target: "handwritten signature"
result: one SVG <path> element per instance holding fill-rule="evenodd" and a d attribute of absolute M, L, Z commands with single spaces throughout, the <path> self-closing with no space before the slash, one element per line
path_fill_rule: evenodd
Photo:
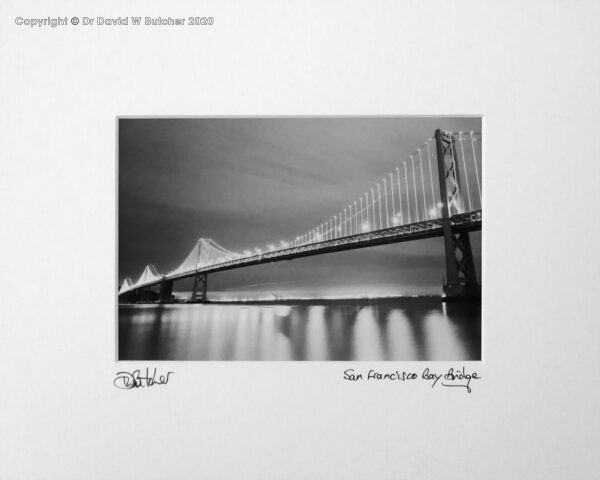
<path fill-rule="evenodd" d="M 144 387 L 150 387 L 156 385 L 166 385 L 174 372 L 170 371 L 165 375 L 159 375 L 157 378 L 157 372 L 156 367 L 153 371 L 152 375 L 150 375 L 150 370 L 146 368 L 145 376 L 141 375 L 141 370 L 134 370 L 132 373 L 123 371 L 117 373 L 113 383 L 116 388 L 123 389 L 130 389 Z"/>

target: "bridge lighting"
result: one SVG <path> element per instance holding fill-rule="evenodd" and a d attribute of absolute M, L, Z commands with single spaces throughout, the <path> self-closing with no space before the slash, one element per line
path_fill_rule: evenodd
<path fill-rule="evenodd" d="M 398 188 L 399 206 L 400 218 L 402 221 L 402 199 L 400 181 L 400 172 L 398 167 L 396 167 L 397 177 Z"/>
<path fill-rule="evenodd" d="M 377 182 L 378 200 L 379 222 L 379 229 L 382 229 L 383 227 L 382 217 L 381 202 L 381 193 L 380 184 L 378 183 Z"/>
<path fill-rule="evenodd" d="M 418 151 L 421 177 L 422 188 L 423 202 L 423 207 L 425 220 L 427 220 L 427 210 L 425 192 L 425 187 L 422 162 L 421 148 L 420 147 L 416 150 Z"/>
<path fill-rule="evenodd" d="M 475 137 L 473 130 L 469 132 L 471 143 L 473 157 L 473 161 L 475 169 L 476 178 L 478 189 L 480 204 L 480 208 L 482 204 L 481 186 L 480 182 L 478 169 L 477 164 L 477 157 L 475 152 L 475 148 L 474 144 L 476 140 Z"/>
<path fill-rule="evenodd" d="M 431 196 L 433 209 L 435 209 L 434 189 L 432 172 L 431 161 L 431 156 L 430 152 L 429 141 L 432 139 L 429 139 L 426 143 L 429 169 L 430 177 Z"/>
<path fill-rule="evenodd" d="M 460 205 L 456 205 L 447 198 L 441 198 L 441 192 L 436 193 L 433 171 L 436 168 L 436 176 L 442 173 L 438 169 L 434 140 L 430 138 L 407 156 L 396 169 L 396 180 L 393 171 L 383 177 L 383 193 L 379 182 L 371 188 L 370 200 L 368 190 L 328 220 L 290 241 L 283 240 L 266 245 L 265 250 L 269 252 L 276 252 L 290 247 L 300 247 L 311 243 L 343 238 L 349 235 L 356 235 L 362 232 L 376 232 L 384 229 L 383 216 L 385 214 L 386 227 L 411 224 L 415 215 L 415 222 L 432 219 L 439 219 L 443 213 L 449 215 L 470 210 L 474 221 L 481 221 L 481 213 L 477 218 L 471 210 L 481 207 L 481 179 L 479 175 L 481 148 L 481 132 L 459 132 L 447 132 L 456 148 L 451 148 L 449 153 L 457 176 L 460 172 L 465 177 L 460 184 L 454 186 Z M 166 275 L 160 275 L 152 265 L 147 265 L 139 279 L 134 284 L 129 278 L 124 281 L 119 290 L 119 294 L 140 289 L 144 286 L 167 280 L 172 276 L 180 278 L 198 273 L 198 269 L 216 266 L 215 271 L 236 259 L 244 259 L 237 263 L 244 264 L 246 259 L 256 261 L 264 251 L 258 247 L 244 250 L 240 253 L 228 251 L 211 240 L 201 238 L 196 243 L 192 250 L 180 266 Z M 413 178 L 413 195 L 410 195 L 408 172 L 410 166 Z M 418 154 L 421 182 L 417 182 L 415 163 Z M 389 211 L 388 187 L 388 176 L 390 181 L 389 189 L 391 193 L 392 211 Z M 377 192 L 379 220 L 377 218 L 375 208 L 375 188 Z M 421 183 L 422 200 L 418 200 L 417 183 Z M 398 194 L 398 210 L 396 210 L 395 199 L 396 181 Z M 472 157 L 473 165 L 467 166 L 466 156 Z M 430 182 L 423 177 L 428 166 Z M 407 216 L 403 212 L 404 199 L 407 203 Z M 426 183 L 430 183 L 430 195 L 426 191 Z M 385 200 L 385 213 L 382 205 L 382 193 Z M 404 182 L 401 181 L 400 169 L 403 169 Z M 414 197 L 415 206 L 411 208 L 411 197 Z M 427 156 L 427 165 L 423 165 L 425 152 Z M 467 198 L 461 195 L 466 187 Z M 402 187 L 405 187 L 405 196 L 403 201 Z M 432 202 L 430 207 L 427 200 L 430 196 Z M 463 168 L 461 172 L 459 162 L 462 162 Z M 476 142 L 479 150 L 474 149 Z M 363 203 L 363 196 L 366 203 L 366 208 Z M 424 213 L 421 218 L 421 207 Z"/>
<path fill-rule="evenodd" d="M 467 171 L 466 166 L 466 161 L 465 159 L 463 143 L 464 143 L 462 132 L 459 132 L 459 142 L 461 153 L 463 168 L 465 176 L 465 180 L 467 189 L 467 193 L 469 206 L 469 211 L 472 211 L 471 197 L 469 184 Z"/>
<path fill-rule="evenodd" d="M 408 221 L 410 223 L 412 223 L 411 220 L 410 204 L 410 200 L 408 192 L 408 175 L 407 170 L 406 163 L 404 160 L 403 164 L 405 175 L 406 195 L 407 201 Z"/>
<path fill-rule="evenodd" d="M 369 206 L 368 193 L 365 193 L 366 205 L 366 219 L 367 225 L 369 222 Z"/>
<path fill-rule="evenodd" d="M 392 214 L 393 219 L 396 216 L 394 199 L 394 195 L 393 178 L 393 174 L 389 172 L 390 182 L 391 196 L 392 212 L 393 216 Z"/>
<path fill-rule="evenodd" d="M 371 188 L 372 207 L 373 228 L 374 229 L 376 229 L 376 225 L 375 208 L 374 190 L 375 189 Z"/>
<path fill-rule="evenodd" d="M 347 233 L 347 213 L 345 208 L 344 210 L 344 234 L 346 237 Z"/>
<path fill-rule="evenodd" d="M 417 221 L 421 220 L 420 219 L 419 209 L 418 205 L 417 194 L 416 179 L 413 155 L 410 155 L 411 164 L 412 164 L 413 181 L 414 191 L 415 205 L 417 217 Z"/>
<path fill-rule="evenodd" d="M 385 201 L 386 221 L 386 227 L 389 228 L 389 212 L 388 208 L 387 189 L 387 184 L 385 176 L 383 179 L 384 185 L 384 197 Z"/>
<path fill-rule="evenodd" d="M 364 223 L 364 217 L 363 208 L 362 195 L 360 198 L 360 209 L 361 225 Z"/>

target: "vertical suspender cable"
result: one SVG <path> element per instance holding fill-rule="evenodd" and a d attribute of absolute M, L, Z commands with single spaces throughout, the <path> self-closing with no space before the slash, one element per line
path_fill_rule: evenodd
<path fill-rule="evenodd" d="M 422 184 L 423 203 L 424 209 L 424 217 L 426 221 L 428 218 L 426 203 L 425 191 L 425 187 L 423 171 L 422 162 L 421 147 L 418 148 L 419 159 L 420 169 Z"/>
<path fill-rule="evenodd" d="M 472 207 L 471 200 L 469 184 L 465 158 L 463 144 L 463 137 L 462 132 L 459 132 L 459 142 L 461 150 L 461 154 L 465 179 L 467 190 L 469 207 L 469 211 L 472 211 Z"/>
<path fill-rule="evenodd" d="M 432 173 L 431 160 L 429 141 L 432 139 L 428 139 L 426 144 L 427 148 L 427 151 L 429 168 L 431 187 L 432 208 L 432 212 L 437 212 L 434 196 L 434 189 Z"/>
<path fill-rule="evenodd" d="M 391 200 L 392 205 L 393 215 L 393 224 L 395 224 L 396 220 L 395 204 L 394 199 L 393 177 L 393 174 L 391 173 L 389 174 L 390 178 L 390 183 L 392 202 Z"/>
<path fill-rule="evenodd" d="M 381 229 L 383 228 L 382 224 L 382 220 L 381 201 L 381 194 L 380 185 L 381 184 L 377 183 L 378 197 L 378 201 L 379 221 L 379 229 Z"/>
<path fill-rule="evenodd" d="M 417 221 L 420 221 L 420 218 L 418 204 L 417 195 L 416 178 L 414 166 L 414 160 L 413 155 L 410 155 L 411 162 L 412 166 L 413 182 L 414 192 L 413 190 L 415 201 L 416 211 L 417 217 Z"/>
<path fill-rule="evenodd" d="M 480 208 L 482 208 L 482 201 L 481 188 L 478 169 L 477 164 L 477 159 L 475 151 L 474 142 L 474 132 L 471 131 L 469 135 L 470 135 L 471 144 L 472 148 L 474 165 L 475 167 L 476 177 L 479 195 L 480 203 Z"/>
<path fill-rule="evenodd" d="M 385 177 L 383 178 L 384 184 L 384 196 L 385 202 L 386 222 L 386 228 L 389 228 L 389 212 L 388 208 L 387 191 L 387 182 Z"/>

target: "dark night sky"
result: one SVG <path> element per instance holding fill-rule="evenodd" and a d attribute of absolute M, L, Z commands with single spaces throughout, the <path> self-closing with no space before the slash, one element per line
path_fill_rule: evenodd
<path fill-rule="evenodd" d="M 126 275 L 136 280 L 147 263 L 153 263 L 161 274 L 178 266 L 199 237 L 208 237 L 229 250 L 239 251 L 291 239 L 331 217 L 396 168 L 409 153 L 431 136 L 436 128 L 458 131 L 481 131 L 481 120 L 477 118 L 355 118 L 121 119 L 119 123 L 119 284 Z M 261 290 L 268 292 L 301 291 L 311 295 L 440 293 L 443 274 L 443 250 L 441 238 L 326 255 L 220 273 L 209 276 L 209 290 Z M 478 273 L 480 275 L 481 234 L 471 234 Z"/>

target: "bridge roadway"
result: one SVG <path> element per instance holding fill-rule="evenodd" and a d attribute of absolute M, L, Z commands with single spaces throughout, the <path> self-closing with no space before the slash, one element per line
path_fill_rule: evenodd
<path fill-rule="evenodd" d="M 330 253 L 374 246 L 443 236 L 443 219 L 435 219 L 382 229 L 334 239 L 321 241 L 288 248 L 235 259 L 174 275 L 165 275 L 159 279 L 138 286 L 129 292 L 158 285 L 165 280 L 180 280 L 193 277 L 198 273 L 212 273 L 250 266 Z M 451 217 L 452 229 L 453 233 L 476 231 L 481 230 L 482 220 L 482 213 L 480 209 L 469 213 L 458 214 Z"/>

